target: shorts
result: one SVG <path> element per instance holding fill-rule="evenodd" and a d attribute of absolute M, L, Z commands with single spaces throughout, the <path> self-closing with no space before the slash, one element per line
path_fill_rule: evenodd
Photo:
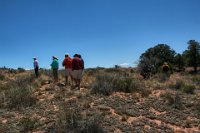
<path fill-rule="evenodd" d="M 82 74 L 83 70 L 73 70 L 72 73 L 72 77 L 75 79 L 82 79 Z"/>
<path fill-rule="evenodd" d="M 67 77 L 72 75 L 72 69 L 65 69 L 65 76 Z"/>

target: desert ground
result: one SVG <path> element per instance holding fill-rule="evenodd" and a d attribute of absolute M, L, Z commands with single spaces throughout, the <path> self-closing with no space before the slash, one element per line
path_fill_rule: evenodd
<path fill-rule="evenodd" d="M 163 133 L 200 133 L 200 74 L 191 74 L 187 72 L 172 73 L 170 77 L 160 74 L 153 75 L 150 79 L 143 79 L 137 70 L 132 68 L 112 68 L 108 69 L 100 68 L 88 69 L 84 72 L 80 90 L 64 84 L 64 76 L 63 71 L 59 71 L 59 83 L 53 83 L 52 76 L 50 70 L 40 70 L 40 78 L 35 78 L 33 71 L 29 71 L 6 69 L 0 69 L 0 133 L 87 133 L 106 133 L 110 132 L 117 133 Z"/>

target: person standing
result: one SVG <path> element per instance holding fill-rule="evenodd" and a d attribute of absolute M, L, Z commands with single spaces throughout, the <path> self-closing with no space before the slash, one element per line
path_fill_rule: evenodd
<path fill-rule="evenodd" d="M 65 75 L 66 85 L 70 85 L 69 78 L 70 76 L 72 82 L 72 60 L 69 55 L 70 54 L 65 54 L 65 58 L 62 63 L 62 64 L 65 68 Z"/>
<path fill-rule="evenodd" d="M 58 58 L 55 56 L 52 57 L 53 59 L 51 66 L 53 73 L 53 75 L 55 82 L 58 82 L 58 73 L 59 65 Z"/>
<path fill-rule="evenodd" d="M 36 78 L 38 78 L 39 74 L 39 65 L 38 61 L 36 57 L 33 58 L 34 62 L 33 62 L 35 74 Z"/>
<path fill-rule="evenodd" d="M 164 62 L 163 66 L 162 64 L 162 69 L 163 79 L 165 80 L 169 79 L 170 75 L 170 67 L 167 62 Z"/>
<path fill-rule="evenodd" d="M 75 54 L 73 59 L 72 60 L 72 75 L 76 85 L 75 86 L 76 88 L 77 86 L 80 91 L 80 86 L 82 75 L 82 74 L 81 59 L 80 59 L 78 54 Z"/>
<path fill-rule="evenodd" d="M 84 60 L 83 60 L 81 55 L 79 54 L 78 56 L 81 61 L 80 64 L 81 62 L 80 66 L 81 64 L 81 69 L 83 73 L 84 67 Z"/>

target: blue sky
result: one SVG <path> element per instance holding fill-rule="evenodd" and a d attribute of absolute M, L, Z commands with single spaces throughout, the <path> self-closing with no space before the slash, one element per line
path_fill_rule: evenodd
<path fill-rule="evenodd" d="M 188 40 L 193 39 L 200 41 L 200 17 L 199 10 L 200 0 L 0 0 L 0 66 L 5 66 L 15 68 L 19 67 L 28 68 L 32 68 L 32 57 L 37 56 L 41 67 L 49 68 L 52 55 L 56 55 L 62 63 L 65 53 L 69 53 L 72 55 L 79 52 L 84 58 L 86 67 L 94 67 L 98 66 L 107 67 L 111 67 L 117 64 L 128 64 L 133 65 L 133 62 L 138 61 L 140 55 L 147 49 L 161 43 L 170 45 L 175 51 L 180 53 L 186 49 Z"/>

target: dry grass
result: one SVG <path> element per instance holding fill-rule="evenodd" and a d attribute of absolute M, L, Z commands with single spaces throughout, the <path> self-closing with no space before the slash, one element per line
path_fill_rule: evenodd
<path fill-rule="evenodd" d="M 114 73 L 112 69 L 110 71 L 109 68 L 106 72 L 96 75 L 95 79 L 97 79 L 91 84 L 92 92 L 97 93 L 99 93 L 105 95 L 110 95 L 114 92 L 122 92 L 129 93 L 138 92 L 143 94 L 144 96 L 147 95 L 148 89 L 147 92 L 144 83 L 141 81 L 133 78 L 127 74 L 126 74 L 122 71 L 123 72 L 119 72 L 114 69 Z M 110 73 L 105 73 L 109 70 Z M 124 74 L 121 74 L 122 73 Z"/>
<path fill-rule="evenodd" d="M 89 133 L 116 132 L 132 132 L 136 131 L 147 132 L 171 132 L 175 131 L 180 132 L 195 132 L 200 130 L 199 126 L 200 120 L 199 116 L 200 112 L 199 100 L 199 92 L 198 75 L 174 73 L 167 80 L 160 82 L 158 74 L 144 81 L 134 69 L 107 69 L 99 68 L 97 69 L 89 69 L 84 72 L 81 90 L 75 90 L 67 86 L 60 86 L 52 82 L 51 81 L 50 72 L 47 70 L 42 70 L 38 79 L 29 72 L 13 74 L 6 72 L 6 79 L 0 82 L 0 107 L 3 113 L 0 113 L 0 132 L 8 132 L 12 131 L 21 132 L 34 132 L 38 131 L 47 132 L 58 132 L 62 133 L 75 132 Z M 65 83 L 64 75 L 60 75 L 60 84 Z"/>
<path fill-rule="evenodd" d="M 36 102 L 36 96 L 35 98 L 33 94 L 32 96 L 32 92 L 35 86 L 33 81 L 34 79 L 32 75 L 24 75 L 26 76 L 21 76 L 17 77 L 14 81 L 11 81 L 5 86 L 4 90 L 1 91 L 0 98 L 3 105 L 11 109 L 16 108 L 18 109 L 22 107 L 26 107 L 34 105 Z"/>

